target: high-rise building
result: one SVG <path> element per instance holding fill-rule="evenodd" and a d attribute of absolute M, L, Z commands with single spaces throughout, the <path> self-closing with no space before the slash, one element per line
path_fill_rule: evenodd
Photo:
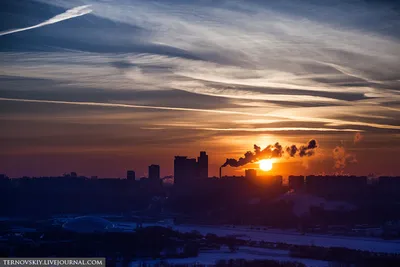
<path fill-rule="evenodd" d="M 305 183 L 307 191 L 312 194 L 316 193 L 321 194 L 355 194 L 361 193 L 366 190 L 367 184 L 367 177 L 363 176 L 319 176 L 309 175 L 311 176 L 306 176 Z"/>
<path fill-rule="evenodd" d="M 252 179 L 257 178 L 257 173 L 255 169 L 246 169 L 245 171 L 245 175 L 246 179 Z"/>
<path fill-rule="evenodd" d="M 274 186 L 282 186 L 283 178 L 281 175 L 272 175 L 264 177 L 267 179 L 266 183 Z"/>
<path fill-rule="evenodd" d="M 150 165 L 148 168 L 148 178 L 152 180 L 159 180 L 160 178 L 160 166 L 158 165 Z"/>
<path fill-rule="evenodd" d="M 128 169 L 127 174 L 126 178 L 127 176 L 127 180 L 135 180 L 135 171 L 131 170 L 129 170 Z"/>
<path fill-rule="evenodd" d="M 378 182 L 379 191 L 385 194 L 398 194 L 400 191 L 400 177 L 394 177 L 384 176 L 380 176 Z"/>
<path fill-rule="evenodd" d="M 201 151 L 199 156 L 197 160 L 193 158 L 189 158 L 185 156 L 176 156 L 174 162 L 174 184 L 180 184 L 185 183 L 191 181 L 195 179 L 208 179 L 208 156 L 205 151 Z"/>
<path fill-rule="evenodd" d="M 198 178 L 203 179 L 209 178 L 208 177 L 208 156 L 205 151 L 201 151 L 200 153 L 200 157 L 199 155 L 197 165 L 198 169 L 197 174 L 198 174 Z"/>
<path fill-rule="evenodd" d="M 193 158 L 189 158 L 185 156 L 175 156 L 174 165 L 174 184 L 182 184 L 191 181 L 195 179 L 204 179 L 208 178 L 208 156 L 205 151 L 200 151 L 200 155 L 197 159 Z"/>
<path fill-rule="evenodd" d="M 305 183 L 305 181 L 304 176 L 300 176 L 290 175 L 288 178 L 288 184 L 291 190 L 292 189 L 297 190 L 303 188 Z"/>
<path fill-rule="evenodd" d="M 192 159 L 188 158 L 185 156 L 175 156 L 174 165 L 174 184 L 181 184 L 194 179 L 197 177 L 197 164 L 196 159 Z"/>
<path fill-rule="evenodd" d="M 186 163 L 187 157 L 185 156 L 175 156 L 174 163 L 174 183 L 175 185 L 180 184 L 184 181 L 188 174 L 187 175 Z"/>

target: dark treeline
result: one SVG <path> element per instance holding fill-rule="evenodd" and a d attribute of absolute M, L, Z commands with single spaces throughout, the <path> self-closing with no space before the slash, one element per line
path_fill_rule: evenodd
<path fill-rule="evenodd" d="M 52 230 L 27 233 L 22 236 L 8 235 L 5 241 L 0 241 L 0 257 L 47 257 L 51 256 L 58 257 L 106 257 L 110 259 L 114 259 L 120 257 L 130 261 L 136 258 L 160 258 L 162 252 L 174 257 L 193 257 L 198 255 L 199 246 L 195 241 L 202 237 L 195 233 L 182 233 L 161 227 L 147 227 L 138 229 L 134 232 L 116 232 L 94 233 L 75 233 L 56 228 Z M 180 253 L 175 252 L 177 248 L 181 249 Z"/>

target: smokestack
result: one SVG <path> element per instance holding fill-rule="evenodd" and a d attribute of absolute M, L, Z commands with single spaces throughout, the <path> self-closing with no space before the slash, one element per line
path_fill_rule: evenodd
<path fill-rule="evenodd" d="M 222 165 L 219 169 L 219 178 L 222 178 Z"/>

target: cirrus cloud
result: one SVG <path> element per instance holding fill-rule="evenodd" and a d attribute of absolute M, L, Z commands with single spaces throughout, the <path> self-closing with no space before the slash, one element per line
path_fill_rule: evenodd
<path fill-rule="evenodd" d="M 85 15 L 91 13 L 92 11 L 89 7 L 91 6 L 89 5 L 82 5 L 84 6 L 80 6 L 69 9 L 65 12 L 55 16 L 41 23 L 28 27 L 16 29 L 13 29 L 0 32 L 0 36 L 20 32 L 37 28 L 56 23 L 66 20 Z"/>

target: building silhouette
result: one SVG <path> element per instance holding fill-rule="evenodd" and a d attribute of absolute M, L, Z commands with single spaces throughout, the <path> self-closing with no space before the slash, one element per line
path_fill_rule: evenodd
<path fill-rule="evenodd" d="M 197 163 L 198 165 L 198 178 L 203 179 L 208 178 L 208 156 L 205 151 L 201 151 L 200 153 L 200 157 L 199 155 Z"/>
<path fill-rule="evenodd" d="M 363 176 L 319 176 L 311 175 L 306 177 L 305 184 L 308 193 L 315 194 L 358 194 L 363 192 L 367 186 L 367 177 Z"/>
<path fill-rule="evenodd" d="M 152 180 L 160 180 L 160 167 L 159 165 L 155 165 L 153 164 L 148 167 L 148 174 L 149 174 L 148 178 Z"/>
<path fill-rule="evenodd" d="M 381 193 L 386 194 L 390 194 L 388 195 L 399 193 L 400 191 L 400 177 L 394 177 L 384 176 L 380 176 L 378 182 L 378 186 Z"/>
<path fill-rule="evenodd" d="M 298 190 L 303 188 L 305 183 L 305 177 L 300 175 L 301 176 L 290 175 L 288 178 L 288 184 L 290 189 Z"/>
<path fill-rule="evenodd" d="M 174 184 L 182 184 L 187 182 L 196 178 L 197 174 L 197 164 L 196 159 L 192 159 L 188 158 L 185 156 L 176 156 L 174 162 Z"/>
<path fill-rule="evenodd" d="M 257 171 L 254 169 L 246 169 L 245 172 L 245 178 L 248 179 L 253 179 L 257 178 Z"/>
<path fill-rule="evenodd" d="M 200 155 L 197 159 L 193 158 L 189 158 L 186 156 L 175 156 L 174 165 L 174 184 L 182 184 L 198 179 L 204 179 L 208 178 L 208 156 L 205 151 L 200 151 Z"/>
<path fill-rule="evenodd" d="M 129 170 L 128 169 L 126 178 L 129 180 L 135 180 L 136 176 L 135 178 L 135 171 L 131 170 Z"/>
<path fill-rule="evenodd" d="M 280 175 L 268 175 L 264 176 L 261 176 L 261 182 L 263 182 L 265 184 L 272 186 L 282 186 L 283 181 L 283 177 Z"/>

